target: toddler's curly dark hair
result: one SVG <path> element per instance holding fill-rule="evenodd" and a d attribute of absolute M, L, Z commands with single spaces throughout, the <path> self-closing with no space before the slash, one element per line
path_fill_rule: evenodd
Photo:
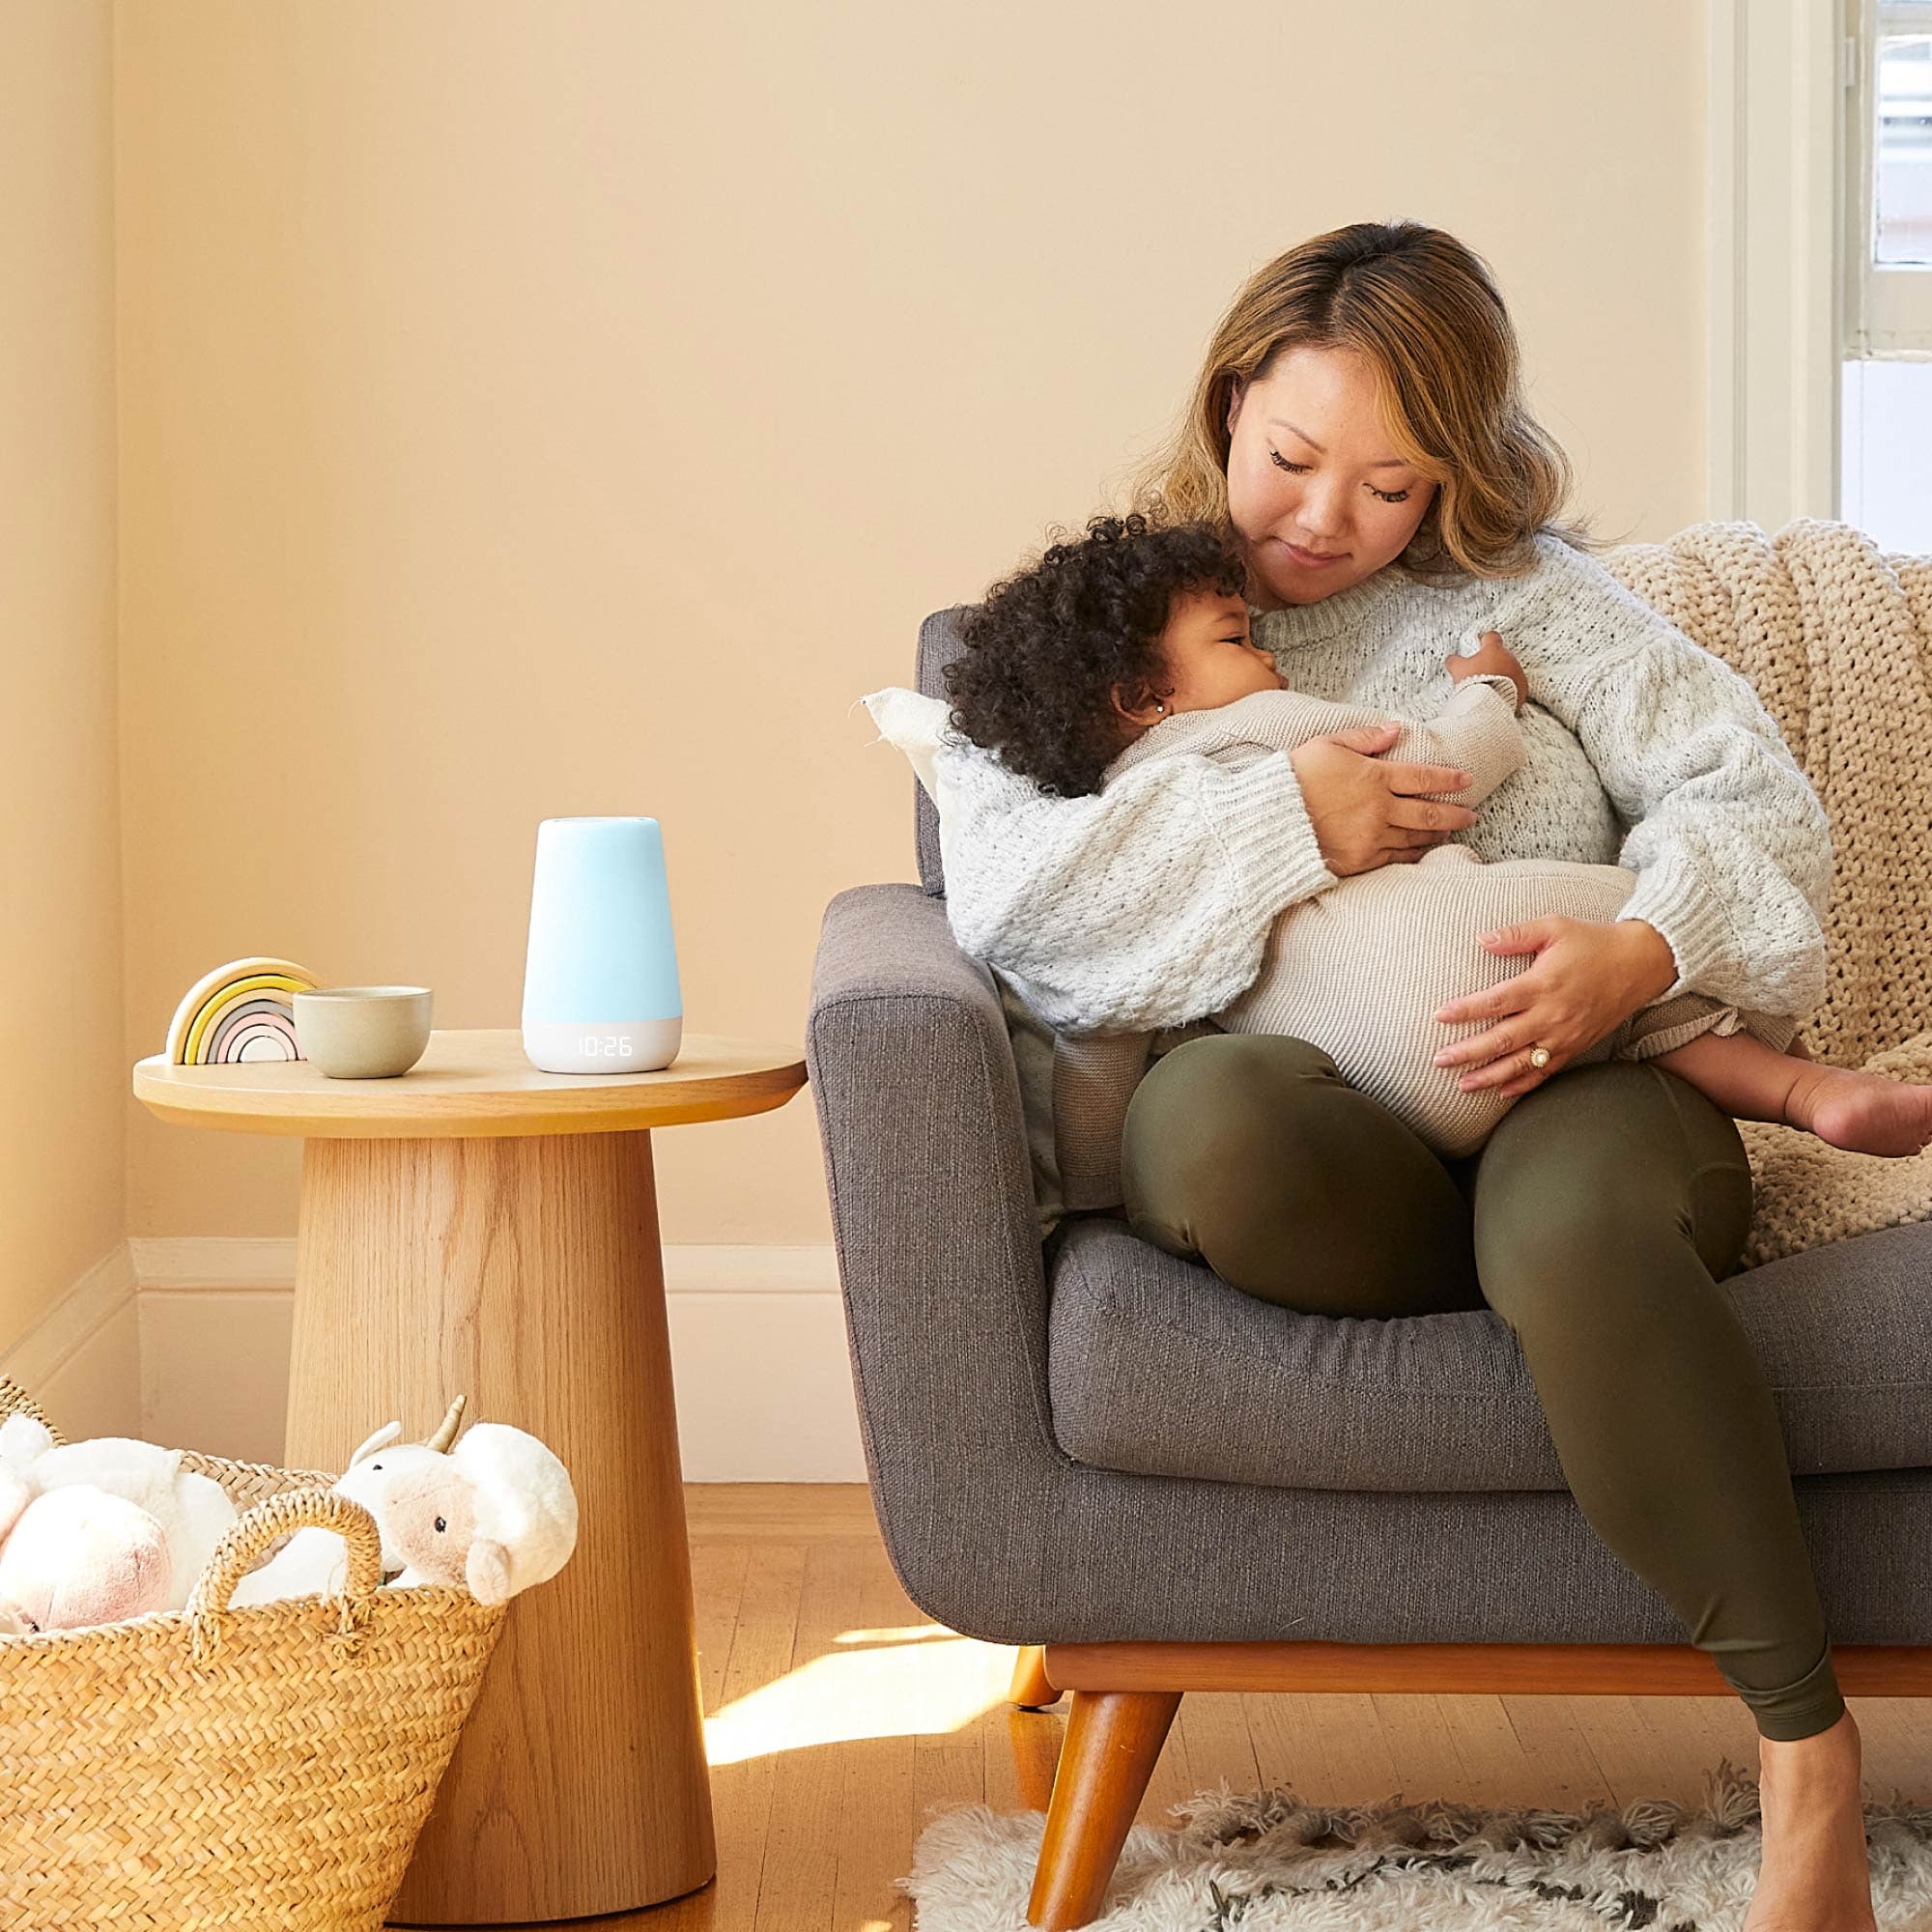
<path fill-rule="evenodd" d="M 1139 733 L 1110 700 L 1118 686 L 1129 709 L 1168 694 L 1160 639 L 1177 595 L 1193 590 L 1244 594 L 1246 568 L 1228 532 L 1207 522 L 1157 524 L 1139 513 L 1091 518 L 1084 538 L 1052 542 L 1038 560 L 1000 581 L 961 622 L 964 652 L 943 671 L 952 726 L 1049 793 L 1075 797 L 1097 792 L 1104 769 Z"/>

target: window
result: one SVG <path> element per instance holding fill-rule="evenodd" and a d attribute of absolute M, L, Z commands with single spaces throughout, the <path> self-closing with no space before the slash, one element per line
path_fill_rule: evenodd
<path fill-rule="evenodd" d="M 1876 43 L 1875 105 L 1870 180 L 1870 265 L 1877 270 L 1882 298 L 1897 311 L 1897 326 L 1912 327 L 1915 292 L 1896 270 L 1932 267 L 1932 5 L 1881 7 Z"/>
<path fill-rule="evenodd" d="M 1932 554 L 1932 0 L 1859 0 L 1856 33 L 1847 42 L 1846 358 L 1842 385 L 1841 515 L 1891 550 Z"/>

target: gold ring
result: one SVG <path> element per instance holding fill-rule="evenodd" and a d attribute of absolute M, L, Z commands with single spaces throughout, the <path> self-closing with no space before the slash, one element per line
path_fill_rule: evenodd
<path fill-rule="evenodd" d="M 1542 1046 L 1536 1046 L 1529 1054 L 1530 1065 L 1539 1069 L 1547 1065 L 1550 1058 L 1550 1050 Z"/>

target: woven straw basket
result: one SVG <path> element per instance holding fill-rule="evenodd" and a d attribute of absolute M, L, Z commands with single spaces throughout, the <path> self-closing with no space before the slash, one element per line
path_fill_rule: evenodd
<path fill-rule="evenodd" d="M 70 1633 L 0 1637 L 0 1925 L 41 1932 L 107 1926 L 185 1932 L 231 1926 L 257 1932 L 375 1932 L 398 1888 L 498 1634 L 505 1606 L 483 1607 L 461 1587 L 380 1589 L 380 1534 L 366 1510 L 327 1491 L 333 1477 L 186 1453 L 183 1464 L 215 1480 L 243 1512 L 213 1553 L 185 1612 L 161 1612 Z M 228 1608 L 237 1581 L 276 1539 L 311 1523 L 342 1532 L 351 1553 L 344 1596 Z M 21 1389 L 0 1377 L 0 1418 L 17 1409 L 45 1420 Z"/>

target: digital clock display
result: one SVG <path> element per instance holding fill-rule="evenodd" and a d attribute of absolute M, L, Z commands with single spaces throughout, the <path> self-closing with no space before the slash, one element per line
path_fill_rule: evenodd
<path fill-rule="evenodd" d="M 623 1058 L 634 1057 L 634 1046 L 631 1037 L 626 1035 L 614 1037 L 582 1036 L 579 1042 L 579 1050 L 585 1055 Z"/>

